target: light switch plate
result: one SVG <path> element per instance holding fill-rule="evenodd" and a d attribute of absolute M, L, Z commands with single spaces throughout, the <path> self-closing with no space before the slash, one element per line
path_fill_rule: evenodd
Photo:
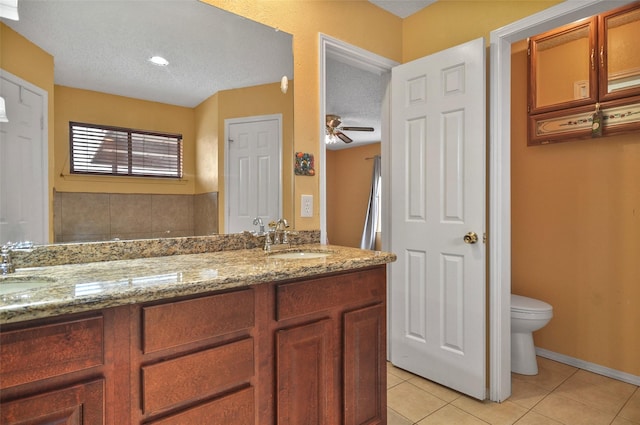
<path fill-rule="evenodd" d="M 313 195 L 303 195 L 305 194 L 301 195 L 301 217 L 312 217 L 313 215 Z"/>

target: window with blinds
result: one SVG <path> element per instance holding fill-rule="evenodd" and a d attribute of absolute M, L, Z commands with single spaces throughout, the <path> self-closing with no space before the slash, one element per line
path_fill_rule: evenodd
<path fill-rule="evenodd" d="M 70 172 L 74 174 L 89 174 L 178 178 L 182 178 L 182 135 L 172 134 L 74 122 L 70 122 Z"/>

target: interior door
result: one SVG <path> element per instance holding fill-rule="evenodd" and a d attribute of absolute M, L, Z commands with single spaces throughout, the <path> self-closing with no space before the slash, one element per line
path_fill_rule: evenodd
<path fill-rule="evenodd" d="M 48 176 L 46 139 L 44 125 L 45 95 L 38 89 L 6 72 L 2 72 L 0 80 L 0 94 L 5 100 L 9 122 L 0 123 L 0 246 L 6 242 L 31 241 L 38 244 L 48 243 Z"/>
<path fill-rule="evenodd" d="M 390 303 L 391 361 L 394 365 L 479 399 L 486 399 L 486 321 L 485 246 L 483 238 L 485 230 L 485 39 L 478 39 L 396 67 L 392 70 L 391 101 L 391 250 L 398 255 L 398 261 L 390 265 Z"/>
<path fill-rule="evenodd" d="M 246 230 L 250 231 L 254 228 L 253 221 L 256 217 L 262 218 L 266 227 L 268 221 L 277 219 L 281 217 L 281 133 L 281 116 L 259 116 L 240 119 L 228 120 L 226 126 L 228 159 L 227 164 L 226 200 L 227 206 L 226 229 L 227 233 L 236 233 Z"/>

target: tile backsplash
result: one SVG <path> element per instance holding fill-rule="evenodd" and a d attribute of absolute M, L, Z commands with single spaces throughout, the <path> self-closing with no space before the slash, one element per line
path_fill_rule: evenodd
<path fill-rule="evenodd" d="M 69 242 L 100 241 L 192 236 L 202 236 L 218 233 L 218 205 L 217 192 L 193 195 L 93 193 L 58 192 L 54 193 L 54 237 L 56 243 Z"/>

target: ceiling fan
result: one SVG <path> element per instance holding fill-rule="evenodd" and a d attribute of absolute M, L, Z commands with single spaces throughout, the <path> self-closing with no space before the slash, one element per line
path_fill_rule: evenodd
<path fill-rule="evenodd" d="M 326 142 L 329 144 L 333 143 L 337 143 L 337 139 L 339 139 L 345 143 L 351 143 L 353 140 L 345 134 L 344 135 L 343 131 L 367 131 L 371 132 L 375 129 L 371 127 L 341 127 L 342 122 L 339 116 L 331 114 L 327 114 L 326 117 L 326 127 L 327 137 Z"/>

